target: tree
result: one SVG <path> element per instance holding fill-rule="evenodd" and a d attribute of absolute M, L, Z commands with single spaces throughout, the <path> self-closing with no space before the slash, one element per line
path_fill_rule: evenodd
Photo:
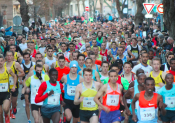
<path fill-rule="evenodd" d="M 144 18 L 144 15 L 142 13 L 143 8 L 144 10 L 143 3 L 145 0 L 136 0 L 137 7 L 137 11 L 135 17 L 135 24 L 138 25 L 140 24 L 138 23 L 142 23 Z"/>
<path fill-rule="evenodd" d="M 29 26 L 29 23 L 28 22 L 30 18 L 28 14 L 28 10 L 29 12 L 28 7 L 28 6 L 25 0 L 18 0 L 20 4 L 20 10 L 22 21 L 23 22 L 25 26 Z"/>
<path fill-rule="evenodd" d="M 174 17 L 175 9 L 175 0 L 163 0 L 163 7 L 164 15 L 163 13 L 164 18 L 164 22 L 166 26 L 169 31 L 169 35 L 175 40 L 175 15 Z"/>
<path fill-rule="evenodd" d="M 121 4 L 120 0 L 116 0 L 116 6 L 118 13 L 121 19 L 122 17 L 123 19 L 123 11 L 126 0 L 123 0 L 125 1 Z M 119 7 L 122 6 L 121 8 Z"/>

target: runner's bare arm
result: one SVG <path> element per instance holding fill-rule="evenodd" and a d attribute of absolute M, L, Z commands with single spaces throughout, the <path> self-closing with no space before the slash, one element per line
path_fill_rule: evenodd
<path fill-rule="evenodd" d="M 67 83 L 67 75 L 64 75 L 61 79 L 62 82 Z"/>
<path fill-rule="evenodd" d="M 157 100 L 159 108 L 160 108 L 163 115 L 164 115 L 166 114 L 166 110 L 164 109 L 168 106 L 167 105 L 163 103 L 163 99 L 161 95 L 158 94 Z"/>
<path fill-rule="evenodd" d="M 18 73 L 18 77 L 22 77 L 26 75 L 25 74 L 19 63 L 16 62 L 15 65 L 15 69 L 16 67 L 17 71 L 21 73 Z"/>
<path fill-rule="evenodd" d="M 132 56 L 130 59 L 130 60 L 134 60 L 135 58 L 135 57 L 130 50 L 127 50 L 128 54 Z"/>
<path fill-rule="evenodd" d="M 79 85 L 77 85 L 75 93 L 74 103 L 75 105 L 79 105 L 83 100 L 83 97 L 82 97 L 79 99 L 81 93 L 80 89 L 82 88 L 80 83 Z"/>
<path fill-rule="evenodd" d="M 132 109 L 133 113 L 132 111 L 133 115 L 135 115 L 136 117 L 135 110 L 135 103 L 138 99 L 139 101 L 140 93 L 137 93 L 133 99 L 132 103 L 131 104 Z M 135 122 L 136 122 L 136 121 L 135 120 Z"/>
<path fill-rule="evenodd" d="M 80 75 L 79 81 L 81 84 L 84 80 L 85 79 L 81 76 Z"/>
<path fill-rule="evenodd" d="M 101 83 L 100 77 L 97 71 L 95 71 L 95 76 L 97 81 Z"/>

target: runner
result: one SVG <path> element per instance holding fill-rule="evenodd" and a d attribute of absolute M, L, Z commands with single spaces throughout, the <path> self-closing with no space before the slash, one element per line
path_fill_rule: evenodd
<path fill-rule="evenodd" d="M 7 62 L 4 63 L 4 66 L 10 68 L 12 68 L 10 69 L 14 72 L 13 73 L 17 75 L 17 80 L 14 80 L 17 81 L 16 86 L 16 88 L 14 92 L 11 92 L 11 98 L 12 104 L 12 108 L 10 113 L 12 118 L 14 119 L 16 118 L 15 115 L 17 112 L 17 107 L 16 109 L 17 103 L 18 93 L 19 85 L 18 81 L 18 77 L 22 77 L 26 75 L 25 74 L 19 63 L 15 62 L 14 59 L 14 55 L 12 51 L 7 51 L 6 54 L 6 58 Z M 13 77 L 9 75 L 9 79 L 10 89 L 12 89 L 14 84 L 14 81 Z M 12 111 L 13 109 L 13 113 L 11 113 Z"/>
<path fill-rule="evenodd" d="M 172 58 L 170 61 L 170 66 L 171 70 L 167 71 L 167 73 L 171 73 L 174 77 L 174 83 L 175 81 L 175 58 Z"/>
<path fill-rule="evenodd" d="M 95 65 L 96 57 L 95 53 L 91 51 L 88 55 L 90 59 L 91 57 L 92 61 L 92 69 L 97 70 L 95 71 L 99 72 L 100 66 L 96 64 Z"/>
<path fill-rule="evenodd" d="M 9 46 L 10 50 L 11 51 L 12 51 L 14 55 L 14 61 L 18 62 L 20 57 L 21 57 L 21 54 L 17 52 L 15 52 L 16 50 L 16 46 L 15 45 L 11 45 Z"/>
<path fill-rule="evenodd" d="M 52 68 L 49 71 L 49 76 L 50 80 L 45 82 L 42 82 L 39 88 L 35 98 L 35 103 L 39 103 L 43 101 L 43 105 L 41 107 L 41 114 L 43 118 L 43 122 L 45 123 L 49 123 L 51 119 L 53 123 L 59 123 L 60 117 L 60 105 L 61 105 L 63 100 L 62 98 L 61 91 L 62 87 L 57 80 L 58 76 L 58 73 L 56 69 Z"/>
<path fill-rule="evenodd" d="M 92 59 L 90 58 L 86 58 L 85 64 L 86 68 L 92 69 L 92 70 L 92 78 L 94 81 L 98 80 L 96 81 L 101 82 L 100 79 L 99 75 L 97 71 L 93 69 L 92 68 Z M 82 76 L 84 75 L 83 72 L 83 71 L 81 71 L 78 73 L 81 77 Z M 84 69 L 83 68 L 83 70 L 84 70 Z"/>
<path fill-rule="evenodd" d="M 122 86 L 117 83 L 116 82 L 116 81 L 118 78 L 117 72 L 114 70 L 110 70 L 109 73 L 109 78 L 110 82 L 102 86 L 101 88 L 97 93 L 94 99 L 94 100 L 103 110 L 101 111 L 100 122 L 103 123 L 119 123 L 124 119 L 121 115 L 119 108 L 120 108 L 120 103 L 122 100 L 121 91 L 122 93 Z M 101 104 L 100 100 L 98 99 L 102 97 L 103 99 L 103 103 Z"/>
<path fill-rule="evenodd" d="M 107 61 L 103 61 L 101 67 L 102 65 L 102 70 L 103 71 L 99 72 L 100 80 L 104 85 L 104 81 L 107 76 L 108 78 L 108 74 L 109 64 Z"/>
<path fill-rule="evenodd" d="M 162 123 L 175 123 L 175 84 L 173 84 L 174 80 L 173 82 L 174 78 L 173 75 L 169 73 L 168 73 L 165 78 L 166 84 L 166 85 L 159 89 L 158 94 L 160 94 L 163 98 L 163 102 L 168 106 L 164 109 L 166 109 L 166 114 L 165 116 L 161 114 L 160 116 L 162 121 L 164 122 Z"/>
<path fill-rule="evenodd" d="M 66 117 L 67 121 L 67 123 L 71 123 L 70 122 L 72 118 L 73 115 L 73 123 L 78 123 L 79 113 L 79 107 L 80 109 L 79 105 L 74 105 L 74 102 L 73 102 L 75 95 L 75 89 L 77 85 L 84 81 L 84 80 L 81 76 L 77 74 L 78 66 L 78 62 L 76 61 L 71 61 L 70 64 L 70 71 L 68 75 L 64 75 L 61 80 L 62 83 L 63 81 L 65 85 L 64 88 L 65 91 L 64 96 L 64 101 L 66 105 L 64 107 Z"/>
<path fill-rule="evenodd" d="M 118 48 L 116 42 L 112 42 L 111 44 L 112 46 L 110 47 L 113 47 L 109 50 L 108 51 L 108 55 L 112 54 L 114 58 L 117 54 L 117 52 Z"/>
<path fill-rule="evenodd" d="M 132 105 L 128 106 L 127 99 L 130 99 L 131 103 L 132 101 L 132 100 L 137 93 L 141 93 L 140 92 L 145 90 L 144 84 L 145 78 L 146 80 L 146 75 L 144 73 L 140 73 L 138 76 L 138 80 L 136 81 L 138 81 L 138 85 L 137 85 L 133 87 L 128 89 L 128 91 L 124 94 L 123 98 L 123 102 L 125 107 L 125 112 L 127 115 L 128 117 L 129 115 L 129 123 L 137 123 L 133 121 L 132 120 L 132 111 L 131 106 Z M 136 103 L 136 106 L 135 111 L 137 115 L 137 111 L 138 103 Z"/>
<path fill-rule="evenodd" d="M 87 122 L 94 123 L 98 123 L 98 113 L 99 113 L 98 109 L 98 105 L 94 102 L 94 98 L 101 86 L 102 85 L 98 82 L 94 82 L 96 81 L 92 80 L 92 69 L 88 68 L 84 68 L 83 72 L 84 82 L 80 83 L 82 84 L 77 85 L 75 94 L 74 103 L 75 105 L 79 105 L 80 103 L 80 119 L 81 123 L 89 123 Z"/>
<path fill-rule="evenodd" d="M 44 63 L 48 65 L 50 69 L 51 68 L 52 63 L 56 62 L 56 58 L 54 57 L 53 56 L 53 52 L 54 54 L 53 49 L 54 48 L 49 47 L 47 50 L 47 56 L 43 59 Z"/>
<path fill-rule="evenodd" d="M 141 54 L 141 63 L 135 66 L 134 67 L 132 70 L 133 73 L 136 73 L 136 70 L 140 68 L 144 70 L 145 73 L 150 73 L 152 71 L 152 67 L 147 64 L 148 58 L 148 53 L 145 52 Z"/>
<path fill-rule="evenodd" d="M 145 79 L 145 91 L 141 91 L 140 93 L 137 93 L 133 99 L 132 104 L 132 112 L 133 116 L 132 119 L 134 122 L 141 123 L 157 123 L 158 117 L 158 108 L 160 108 L 162 113 L 165 114 L 165 104 L 164 106 L 162 96 L 156 93 L 154 93 L 155 81 L 153 78 L 149 77 Z M 139 105 L 137 109 L 137 113 L 136 115 L 135 108 L 135 104 L 137 100 L 139 103 Z M 137 120 L 138 117 L 138 122 Z"/>
<path fill-rule="evenodd" d="M 170 70 L 170 61 L 173 57 L 174 59 L 174 53 L 170 52 L 169 52 L 166 57 L 167 63 L 164 63 L 161 67 L 160 69 L 165 72 L 169 70 Z"/>
<path fill-rule="evenodd" d="M 165 79 L 164 81 L 166 74 L 166 73 L 160 70 L 161 63 L 160 58 L 155 57 L 154 59 L 153 57 L 152 64 L 153 71 L 151 71 L 151 72 L 146 74 L 148 78 L 149 77 L 150 77 L 154 78 L 155 82 L 155 92 L 156 92 L 162 87 L 165 85 Z"/>
<path fill-rule="evenodd" d="M 0 55 L 0 84 L 1 82 L 0 87 L 0 113 L 1 111 L 0 116 L 0 122 L 3 123 L 4 123 L 3 120 L 3 111 L 5 114 L 5 123 L 10 123 L 10 118 L 9 113 L 11 104 L 10 95 L 10 89 L 9 84 L 10 86 L 9 77 L 10 76 L 11 76 L 13 80 L 13 87 L 11 88 L 11 92 L 15 92 L 16 90 L 16 82 L 17 78 L 15 74 L 11 69 L 11 68 L 4 66 L 5 59 L 4 59 L 3 55 Z"/>
<path fill-rule="evenodd" d="M 41 107 L 43 104 L 43 102 L 39 103 L 35 103 L 35 97 L 39 88 L 39 87 L 43 81 L 49 81 L 49 76 L 45 74 L 42 74 L 42 72 L 43 66 L 39 64 L 37 64 L 35 68 L 36 74 L 37 75 L 33 75 L 26 80 L 24 86 L 24 90 L 27 90 L 25 89 L 30 88 L 31 92 L 30 90 L 30 101 L 32 114 L 34 118 L 35 123 L 42 123 L 42 120 L 40 112 Z"/>
<path fill-rule="evenodd" d="M 78 73 L 84 69 L 82 68 L 85 68 L 86 67 L 84 63 L 85 63 L 85 55 L 83 54 L 78 54 L 77 58 L 78 64 L 78 70 L 77 71 Z"/>

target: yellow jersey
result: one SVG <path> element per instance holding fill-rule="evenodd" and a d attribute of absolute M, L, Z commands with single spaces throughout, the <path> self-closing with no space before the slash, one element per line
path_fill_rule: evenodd
<path fill-rule="evenodd" d="M 16 51 L 14 54 L 14 60 L 17 61 L 18 61 L 18 56 Z"/>
<path fill-rule="evenodd" d="M 82 92 L 80 96 L 80 97 L 84 97 L 83 101 L 80 103 L 80 109 L 82 110 L 86 110 L 91 111 L 98 110 L 98 106 L 94 101 L 94 97 L 96 96 L 97 92 L 96 88 L 95 87 L 95 83 L 93 80 L 91 87 L 90 88 L 86 88 L 83 81 L 82 86 Z"/>
<path fill-rule="evenodd" d="M 4 67 L 4 69 L 5 69 L 3 73 L 0 73 L 0 92 L 9 92 L 9 74 L 7 70 L 7 67 Z"/>
<path fill-rule="evenodd" d="M 58 62 L 59 61 L 56 61 L 55 68 L 59 67 Z"/>
<path fill-rule="evenodd" d="M 9 79 L 10 89 L 12 89 L 14 84 L 14 78 L 10 75 L 9 74 Z M 11 68 L 11 69 L 14 74 L 18 74 L 18 72 L 15 67 L 15 61 L 13 61 L 13 63 L 10 68 Z M 7 67 L 6 63 L 7 64 L 6 62 L 5 62 L 4 66 Z M 19 83 L 17 83 L 16 86 L 17 89 Z M 18 78 L 17 79 L 18 81 Z"/>

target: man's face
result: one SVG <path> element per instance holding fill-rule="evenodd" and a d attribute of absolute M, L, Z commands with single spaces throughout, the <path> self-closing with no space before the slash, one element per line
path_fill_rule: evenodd
<path fill-rule="evenodd" d="M 126 72 L 127 74 L 131 73 L 131 68 L 132 70 L 131 65 L 127 64 L 125 64 L 124 67 L 125 74 Z"/>
<path fill-rule="evenodd" d="M 80 66 L 84 66 L 83 65 L 85 62 L 85 60 L 83 56 L 80 56 L 78 59 L 78 63 Z"/>
<path fill-rule="evenodd" d="M 101 44 L 101 49 L 104 50 L 106 49 L 106 44 L 104 43 Z"/>
<path fill-rule="evenodd" d="M 30 41 L 32 39 L 32 35 L 29 35 L 28 38 Z"/>
<path fill-rule="evenodd" d="M 168 85 L 172 85 L 174 81 L 174 79 L 173 75 L 167 75 L 165 78 L 166 84 Z"/>
<path fill-rule="evenodd" d="M 119 56 L 122 55 L 123 55 L 123 48 L 118 48 L 118 50 L 117 51 Z"/>
<path fill-rule="evenodd" d="M 42 69 L 44 68 L 40 67 L 36 67 L 36 72 L 40 73 L 41 74 L 42 73 Z"/>
<path fill-rule="evenodd" d="M 85 71 L 83 77 L 84 77 L 84 81 L 85 79 L 88 83 L 89 82 L 92 80 L 92 73 L 87 71 Z"/>
<path fill-rule="evenodd" d="M 12 39 L 9 40 L 9 45 L 10 45 L 14 44 L 14 40 Z"/>
<path fill-rule="evenodd" d="M 156 60 L 153 60 L 153 62 L 152 66 L 154 71 L 157 72 L 159 71 L 161 66 L 160 61 Z"/>
<path fill-rule="evenodd" d="M 146 75 L 142 75 L 144 74 L 138 76 L 138 83 L 140 86 L 144 86 L 145 78 L 146 80 Z"/>
<path fill-rule="evenodd" d="M 109 76 L 110 82 L 114 84 L 115 83 L 116 83 L 118 77 L 116 72 L 111 72 Z"/>
<path fill-rule="evenodd" d="M 145 89 L 147 93 L 153 93 L 153 92 L 155 88 L 155 82 L 152 80 L 147 80 L 145 85 Z"/>
<path fill-rule="evenodd" d="M 26 41 L 24 37 L 22 40 L 22 43 L 25 43 Z"/>
<path fill-rule="evenodd" d="M 25 62 L 29 62 L 30 61 L 30 57 L 27 53 L 25 56 L 24 54 L 24 58 L 23 56 Z"/>
<path fill-rule="evenodd" d="M 135 47 L 137 45 L 137 41 L 134 39 L 132 39 L 132 43 Z"/>
<path fill-rule="evenodd" d="M 34 49 L 35 48 L 35 44 L 33 43 L 30 44 L 30 49 Z"/>
<path fill-rule="evenodd" d="M 93 40 L 92 43 L 93 46 L 96 46 L 97 44 L 96 40 Z"/>
<path fill-rule="evenodd" d="M 75 49 L 74 45 L 69 45 L 69 47 L 70 51 L 74 51 Z"/>
<path fill-rule="evenodd" d="M 148 55 L 149 54 L 145 53 L 143 55 L 142 53 L 141 60 L 142 58 L 142 63 L 147 64 L 148 59 Z"/>
<path fill-rule="evenodd" d="M 89 60 L 86 60 L 85 64 L 87 68 L 92 68 L 92 60 L 88 59 Z"/>
<path fill-rule="evenodd" d="M 77 60 L 78 53 L 73 53 L 73 60 Z"/>
<path fill-rule="evenodd" d="M 172 70 L 175 70 L 175 60 L 173 60 L 170 62 L 170 66 Z"/>
<path fill-rule="evenodd" d="M 54 50 L 50 49 L 47 51 L 47 55 L 50 57 L 52 57 L 53 53 L 53 51 Z"/>
<path fill-rule="evenodd" d="M 45 46 L 45 41 L 43 40 L 41 40 L 41 46 Z"/>
<path fill-rule="evenodd" d="M 58 72 L 55 71 L 53 72 L 49 75 L 50 81 L 56 82 L 58 77 Z"/>
<path fill-rule="evenodd" d="M 98 55 L 98 50 L 99 52 L 98 47 L 93 47 L 93 53 L 94 51 L 95 55 Z"/>
<path fill-rule="evenodd" d="M 51 45 L 54 46 L 55 44 L 55 40 L 51 40 Z"/>
<path fill-rule="evenodd" d="M 112 48 L 116 49 L 114 48 L 116 48 L 116 44 L 114 43 L 112 43 Z"/>
<path fill-rule="evenodd" d="M 13 54 L 11 52 L 7 52 L 6 54 L 6 58 L 8 62 L 12 61 L 14 58 Z"/>
<path fill-rule="evenodd" d="M 102 67 L 102 71 L 103 73 L 107 73 L 109 68 L 109 65 L 107 63 L 103 63 Z"/>
<path fill-rule="evenodd" d="M 60 59 L 59 58 L 58 63 L 60 67 L 64 67 L 65 65 L 65 60 L 64 59 Z"/>
<path fill-rule="evenodd" d="M 118 74 L 120 70 L 119 68 L 114 66 L 113 68 L 112 66 L 112 70 L 115 70 L 117 73 Z"/>
<path fill-rule="evenodd" d="M 131 45 L 131 40 L 129 39 L 127 39 L 127 45 Z"/>
<path fill-rule="evenodd" d="M 4 59 L 2 58 L 0 58 L 0 67 L 1 69 L 4 65 Z"/>
<path fill-rule="evenodd" d="M 10 52 L 11 50 L 14 54 L 16 50 L 16 47 L 14 46 L 10 46 Z"/>
<path fill-rule="evenodd" d="M 152 60 L 154 56 L 154 54 L 151 50 L 149 53 L 149 59 Z"/>
<path fill-rule="evenodd" d="M 76 74 L 77 72 L 77 67 L 72 67 L 71 66 L 70 71 L 72 74 Z"/>
<path fill-rule="evenodd" d="M 93 62 L 94 64 L 96 60 L 96 56 L 94 55 L 93 55 L 88 56 L 93 60 Z"/>
<path fill-rule="evenodd" d="M 167 60 L 169 63 L 171 59 L 174 58 L 174 55 L 169 55 L 167 59 Z"/>
<path fill-rule="evenodd" d="M 36 62 L 38 60 L 42 60 L 43 59 L 41 54 L 37 54 L 35 57 Z"/>
<path fill-rule="evenodd" d="M 65 52 L 67 48 L 68 47 L 64 44 L 62 44 L 61 47 L 62 52 Z"/>

